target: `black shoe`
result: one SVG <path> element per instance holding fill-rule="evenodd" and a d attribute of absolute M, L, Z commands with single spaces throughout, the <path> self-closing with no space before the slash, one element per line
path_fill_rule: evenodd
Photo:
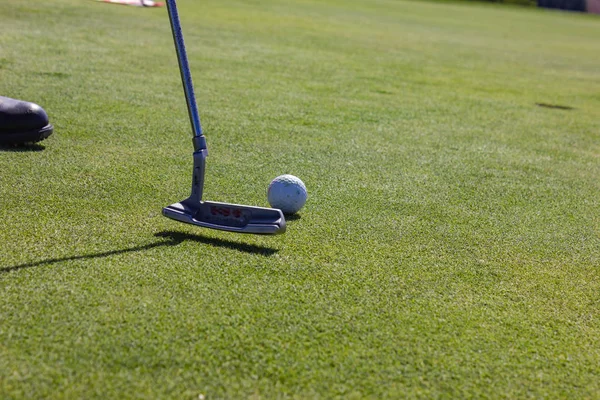
<path fill-rule="evenodd" d="M 39 142 L 45 139 L 51 135 L 53 131 L 53 127 L 49 122 L 48 114 L 38 105 L 33 103 L 0 96 L 0 144 L 22 144 Z"/>

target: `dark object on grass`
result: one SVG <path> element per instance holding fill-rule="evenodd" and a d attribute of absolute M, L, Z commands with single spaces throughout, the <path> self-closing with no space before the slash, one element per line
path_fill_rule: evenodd
<path fill-rule="evenodd" d="M 536 103 L 537 106 L 547 108 L 565 110 L 572 110 L 575 108 L 568 106 L 558 105 L 543 103 Z"/>
<path fill-rule="evenodd" d="M 44 110 L 37 104 L 25 101 L 0 96 L 0 144 L 7 145 L 17 145 L 35 143 L 43 140 L 50 136 L 53 131 L 53 127 L 49 122 L 48 116 Z"/>
<path fill-rule="evenodd" d="M 188 110 L 188 114 L 192 128 L 194 149 L 193 158 L 193 172 L 191 193 L 190 197 L 182 201 L 163 208 L 163 215 L 167 217 L 178 221 L 209 228 L 234 232 L 258 234 L 277 234 L 284 233 L 286 228 L 285 218 L 281 210 L 277 209 L 204 201 L 202 200 L 205 170 L 205 160 L 208 154 L 206 140 L 203 134 L 200 122 L 187 55 L 175 0 L 167 0 L 167 6 L 183 86 Z"/>
<path fill-rule="evenodd" d="M 586 12 L 587 8 L 587 0 L 538 0 L 537 2 L 539 7 L 547 8 L 564 10 L 571 11 Z"/>

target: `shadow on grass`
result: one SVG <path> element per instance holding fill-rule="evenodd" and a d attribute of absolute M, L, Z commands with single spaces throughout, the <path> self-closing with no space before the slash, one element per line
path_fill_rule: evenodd
<path fill-rule="evenodd" d="M 39 152 L 44 150 L 46 148 L 42 145 L 38 144 L 36 144 L 14 145 L 0 144 L 0 152 Z"/>
<path fill-rule="evenodd" d="M 300 218 L 302 217 L 298 214 L 286 214 L 285 217 L 286 222 L 295 221 L 302 219 Z"/>
<path fill-rule="evenodd" d="M 536 105 L 540 107 L 552 109 L 567 110 L 574 110 L 574 107 L 562 105 L 553 104 L 543 103 L 536 103 Z"/>
<path fill-rule="evenodd" d="M 161 237 L 170 239 L 174 243 L 178 244 L 184 241 L 191 241 L 199 243 L 211 245 L 217 247 L 221 247 L 248 253 L 270 256 L 274 254 L 279 250 L 268 247 L 237 242 L 221 239 L 204 237 L 206 236 L 188 234 L 175 231 L 165 231 L 154 234 L 157 237 Z"/>
<path fill-rule="evenodd" d="M 190 241 L 203 244 L 235 250 L 242 252 L 269 256 L 274 254 L 279 250 L 267 247 L 236 242 L 222 239 L 212 238 L 173 231 L 165 231 L 154 234 L 157 238 L 168 239 L 145 245 L 122 249 L 83 255 L 49 259 L 19 265 L 4 267 L 0 267 L 0 273 L 4 273 L 29 268 L 48 265 L 65 261 L 82 260 L 109 257 L 115 255 L 142 251 L 165 246 L 175 246 L 180 244 L 185 241 Z"/>

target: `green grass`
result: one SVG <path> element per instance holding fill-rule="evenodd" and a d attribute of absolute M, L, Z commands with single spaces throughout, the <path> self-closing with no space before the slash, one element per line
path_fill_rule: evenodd
<path fill-rule="evenodd" d="M 25 151 L 0 150 L 0 399 L 26 399 L 229 398 L 600 398 L 600 43 L 600 19 L 594 16 L 476 3 L 437 3 L 382 0 L 180 1 L 180 11 L 210 153 L 205 194 L 206 199 L 266 206 L 266 188 L 271 178 L 287 172 L 301 177 L 309 188 L 309 201 L 282 237 L 242 236 L 186 226 L 161 217 L 160 208 L 188 196 L 191 174 L 191 135 L 165 9 L 136 9 L 80 0 L 0 1 L 0 95 L 35 101 L 49 111 L 56 133 L 41 146 Z M 569 110 L 538 107 L 536 102 L 573 107 Z"/>

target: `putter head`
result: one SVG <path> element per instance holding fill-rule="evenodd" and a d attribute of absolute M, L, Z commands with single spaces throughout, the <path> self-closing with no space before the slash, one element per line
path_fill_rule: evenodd
<path fill-rule="evenodd" d="M 164 216 L 178 221 L 208 228 L 241 233 L 260 234 L 281 234 L 285 232 L 286 228 L 285 218 L 281 210 L 277 209 L 249 206 L 226 203 L 203 201 L 198 202 L 187 199 L 181 202 L 163 208 L 162 212 Z"/>

